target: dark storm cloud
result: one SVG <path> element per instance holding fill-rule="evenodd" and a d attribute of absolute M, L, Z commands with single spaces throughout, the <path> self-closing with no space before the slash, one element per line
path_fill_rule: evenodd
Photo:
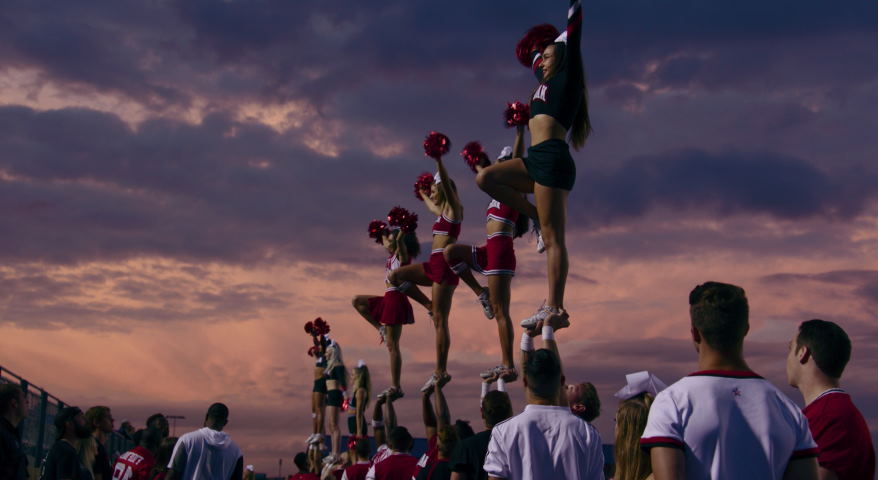
<path fill-rule="evenodd" d="M 874 306 L 878 306 L 878 270 L 839 270 L 835 271 L 808 274 L 780 273 L 764 276 L 761 281 L 771 284 L 786 285 L 801 282 L 813 282 L 840 285 L 852 287 L 851 292 L 856 296 Z"/>
<path fill-rule="evenodd" d="M 0 17 L 0 57 L 3 65 L 36 68 L 48 79 L 83 88 L 120 93 L 155 108 L 188 104 L 196 94 L 217 101 L 231 97 L 271 99 L 307 98 L 322 106 L 344 91 L 356 91 L 358 86 L 419 81 L 442 87 L 450 79 L 470 76 L 470 88 L 493 86 L 512 79 L 524 87 L 531 84 L 526 71 L 515 66 L 512 49 L 520 34 L 535 22 L 564 23 L 565 2 L 505 2 L 502 9 L 493 4 L 474 2 L 433 3 L 371 2 L 367 4 L 330 5 L 320 1 L 202 2 L 115 2 L 112 9 L 97 2 L 7 2 Z M 586 5 L 586 56 L 595 86 L 646 79 L 656 88 L 668 85 L 726 85 L 757 78 L 807 83 L 825 76 L 801 73 L 800 68 L 765 76 L 766 68 L 787 57 L 806 56 L 834 79 L 844 79 L 834 73 L 841 65 L 864 73 L 844 78 L 874 78 L 875 66 L 861 55 L 874 55 L 873 49 L 851 50 L 852 42 L 827 44 L 825 37 L 875 34 L 878 24 L 874 2 L 853 2 L 828 8 L 820 2 L 744 2 L 704 5 L 682 2 L 659 4 L 644 2 L 624 3 L 602 2 Z M 644 61 L 663 59 L 657 70 L 644 77 Z M 806 59 L 798 59 L 794 65 L 808 67 Z"/>
<path fill-rule="evenodd" d="M 197 126 L 165 119 L 148 121 L 135 131 L 111 114 L 79 109 L 39 112 L 21 107 L 1 107 L 0 118 L 0 169 L 9 177 L 0 181 L 3 215 L 0 221 L 0 254 L 8 261 L 72 262 L 93 259 L 117 259 L 140 255 L 157 255 L 186 260 L 258 261 L 306 258 L 360 262 L 370 246 L 360 234 L 368 220 L 381 217 L 391 205 L 400 204 L 423 214 L 416 200 L 410 198 L 410 179 L 429 162 L 425 159 L 384 161 L 357 150 L 344 150 L 339 159 L 325 158 L 297 146 L 297 134 L 282 134 L 256 123 L 240 122 L 216 113 Z M 793 220 L 812 218 L 849 219 L 860 213 L 874 196 L 875 175 L 866 171 L 818 169 L 802 159 L 777 154 L 734 151 L 718 153 L 690 150 L 633 158 L 616 167 L 582 173 L 570 222 L 574 225 L 618 224 L 641 218 L 661 206 L 699 217 L 759 214 Z M 485 202 L 485 197 L 469 182 L 460 180 L 465 204 Z M 450 167 L 459 172 L 464 168 L 455 162 Z M 478 233 L 477 222 L 467 227 Z M 430 222 L 426 213 L 420 223 Z"/>
<path fill-rule="evenodd" d="M 862 212 L 875 193 L 869 186 L 878 179 L 874 173 L 851 175 L 845 173 L 824 171 L 803 160 L 775 153 L 761 153 L 734 151 L 715 153 L 696 150 L 684 150 L 660 155 L 636 157 L 609 171 L 592 171 L 580 176 L 584 180 L 576 216 L 586 223 L 604 224 L 644 215 L 651 209 L 661 206 L 684 212 L 691 211 L 722 217 L 739 214 L 767 214 L 780 219 L 802 219 L 811 217 L 850 218 Z"/>
<path fill-rule="evenodd" d="M 147 255 L 237 261 L 313 254 L 319 258 L 331 252 L 356 262 L 357 252 L 344 252 L 341 247 L 353 245 L 368 249 L 358 234 L 340 232 L 364 232 L 369 219 L 382 216 L 392 204 L 380 190 L 393 169 L 371 157 L 357 153 L 348 154 L 345 160 L 364 168 L 341 168 L 339 163 L 295 146 L 296 142 L 261 125 L 237 122 L 215 115 L 196 126 L 168 120 L 153 120 L 133 131 L 113 115 L 78 109 L 41 112 L 19 107 L 0 107 L 0 149 L 7 153 L 0 158 L 0 170 L 10 177 L 0 180 L 0 206 L 4 214 L 0 223 L 0 254 L 9 261 L 30 259 L 63 262 Z M 253 165 L 253 160 L 268 161 L 268 166 Z"/>

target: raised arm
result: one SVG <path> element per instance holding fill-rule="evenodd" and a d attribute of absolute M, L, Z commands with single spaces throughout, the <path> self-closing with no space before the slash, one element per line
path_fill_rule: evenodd
<path fill-rule="evenodd" d="M 582 17 L 581 0 L 570 0 L 570 5 L 568 11 L 567 28 L 562 36 L 566 35 L 567 50 L 571 55 L 575 55 L 574 59 L 580 58 L 581 53 Z"/>
<path fill-rule="evenodd" d="M 440 429 L 450 424 L 450 412 L 443 392 L 441 387 L 437 386 L 436 389 L 436 407 L 437 429 Z"/>
<path fill-rule="evenodd" d="M 390 233 L 393 237 L 396 246 L 395 253 L 401 264 L 406 264 L 409 262 L 410 258 L 407 248 L 403 239 L 404 233 L 400 230 L 395 230 Z"/>
<path fill-rule="evenodd" d="M 518 125 L 516 128 L 516 134 L 513 146 L 512 158 L 524 158 L 525 149 L 524 138 L 524 125 Z"/>
<path fill-rule="evenodd" d="M 372 422 L 374 439 L 375 437 L 376 446 L 386 443 L 386 432 L 383 419 L 384 418 L 383 409 L 386 397 L 382 396 L 378 398 L 373 409 Z"/>
<path fill-rule="evenodd" d="M 386 417 L 385 428 L 388 433 L 390 431 L 397 426 L 397 418 L 393 404 L 393 400 L 388 399 L 386 403 L 387 412 Z"/>
<path fill-rule="evenodd" d="M 437 420 L 432 403 L 430 400 L 431 391 L 423 392 L 422 399 L 422 419 L 425 429 L 425 435 L 427 440 L 437 433 Z"/>
<path fill-rule="evenodd" d="M 523 369 L 526 364 L 530 355 L 534 350 L 534 346 L 533 337 L 535 334 L 536 329 L 532 329 L 530 330 L 523 330 L 521 338 L 520 347 L 521 352 L 520 361 Z"/>
<path fill-rule="evenodd" d="M 425 195 L 424 191 L 418 191 L 419 194 L 425 205 L 430 212 L 438 216 L 442 215 L 442 209 L 434 202 L 432 200 L 429 195 Z"/>
<path fill-rule="evenodd" d="M 462 206 L 455 189 L 451 185 L 450 180 L 441 158 L 437 158 L 436 161 L 439 174 L 441 181 L 439 185 L 442 190 L 448 206 L 450 207 L 456 220 L 460 220 L 462 215 Z"/>
<path fill-rule="evenodd" d="M 554 328 L 556 317 L 551 317 L 546 324 L 541 320 L 534 328 L 524 330 L 522 334 L 521 345 L 521 365 L 525 366 L 531 352 L 535 349 L 533 339 L 537 334 L 542 334 L 543 348 L 547 349 L 553 352 L 557 358 L 559 363 L 559 367 L 563 379 L 563 365 L 558 347 L 554 337 Z M 563 386 L 558 392 L 555 400 L 559 404 L 564 405 L 567 403 L 560 403 L 564 400 L 563 391 Z"/>
<path fill-rule="evenodd" d="M 554 333 L 556 326 L 557 316 L 553 316 L 548 319 L 547 323 L 541 322 L 538 326 L 542 334 L 543 344 L 543 348 L 548 349 L 554 353 L 558 359 L 562 377 L 563 375 L 563 365 L 557 343 L 554 337 Z"/>

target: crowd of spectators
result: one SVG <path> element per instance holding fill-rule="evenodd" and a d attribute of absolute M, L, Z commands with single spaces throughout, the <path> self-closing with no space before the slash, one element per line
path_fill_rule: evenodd
<path fill-rule="evenodd" d="M 745 338 L 749 330 L 749 303 L 742 287 L 711 281 L 696 287 L 689 295 L 689 329 L 697 365 L 694 372 L 669 385 L 646 370 L 627 375 L 624 386 L 614 395 L 619 401 L 615 415 L 614 462 L 605 462 L 601 435 L 591 423 L 600 413 L 600 401 L 592 383 L 567 381 L 554 334 L 559 326 L 550 318 L 523 332 L 521 340 L 525 408 L 516 415 L 503 381 L 497 375 L 484 379 L 481 398 L 481 411 L 485 429 L 475 435 L 465 422 L 450 423 L 449 407 L 439 384 L 425 389 L 421 398 L 424 433 L 429 445 L 421 459 L 411 455 L 412 435 L 406 427 L 396 424 L 394 396 L 381 394 L 374 407 L 371 425 L 377 451 L 369 453 L 366 438 L 356 438 L 348 452 L 324 457 L 320 444 L 311 442 L 307 451 L 295 456 L 299 472 L 289 480 L 468 480 L 499 479 L 531 480 L 578 479 L 657 480 L 672 479 L 873 479 L 875 472 L 875 453 L 867 423 L 839 382 L 851 353 L 851 340 L 837 323 L 816 319 L 802 322 L 791 335 L 786 360 L 787 382 L 802 393 L 804 410 L 747 365 L 744 353 Z M 541 348 L 535 348 L 536 337 L 542 339 Z"/>
<path fill-rule="evenodd" d="M 523 331 L 520 346 L 526 407 L 516 415 L 501 376 L 485 377 L 479 402 L 484 429 L 477 433 L 464 421 L 453 422 L 441 383 L 424 389 L 421 398 L 423 428 L 428 447 L 421 457 L 412 456 L 413 436 L 408 428 L 398 424 L 394 404 L 400 397 L 383 392 L 377 396 L 370 421 L 358 418 L 352 423 L 354 432 L 345 452 L 325 452 L 321 443 L 308 441 L 308 448 L 293 457 L 299 471 L 288 480 L 362 480 L 607 479 L 627 480 L 668 479 L 874 479 L 875 454 L 867 424 L 840 382 L 851 353 L 851 340 L 837 323 L 816 319 L 803 322 L 792 332 L 785 361 L 788 383 L 799 390 L 806 406 L 802 409 L 747 365 L 743 342 L 749 330 L 749 305 L 743 288 L 712 281 L 696 287 L 689 295 L 690 333 L 698 369 L 669 386 L 647 370 L 627 375 L 624 386 L 617 392 L 614 439 L 615 462 L 605 462 L 600 432 L 590 423 L 601 413 L 596 388 L 589 382 L 571 382 L 565 377 L 552 318 Z M 253 477 L 253 468 L 244 464 L 242 451 L 224 430 L 230 411 L 222 402 L 208 407 L 202 428 L 176 438 L 169 436 L 168 419 L 162 414 L 151 415 L 139 431 L 127 420 L 117 430 L 110 407 L 63 407 L 53 419 L 58 436 L 39 466 L 42 480 L 239 480 Z M 24 480 L 30 471 L 18 428 L 26 415 L 26 396 L 19 385 L 0 383 L 0 480 Z M 376 450 L 371 449 L 363 424 L 370 426 Z"/>

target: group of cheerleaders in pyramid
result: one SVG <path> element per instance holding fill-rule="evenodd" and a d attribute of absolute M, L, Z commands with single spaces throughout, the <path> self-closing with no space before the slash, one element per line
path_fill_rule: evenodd
<path fill-rule="evenodd" d="M 514 239 L 522 236 L 533 221 L 538 251 L 546 254 L 548 286 L 547 300 L 528 318 L 520 322 L 522 327 L 535 328 L 554 316 L 552 323 L 559 328 L 569 325 L 569 315 L 563 304 L 568 265 L 565 231 L 567 199 L 575 180 L 575 165 L 567 141 L 579 150 L 591 131 L 583 66 L 580 49 L 582 15 L 579 0 L 571 0 L 565 32 L 560 32 L 548 23 L 531 28 L 515 47 L 518 60 L 533 71 L 538 82 L 528 105 L 517 102 L 506 105 L 506 126 L 517 129 L 513 147 L 506 147 L 494 163 L 476 141 L 468 143 L 461 154 L 475 174 L 477 186 L 492 197 L 486 213 L 486 239 L 480 247 L 458 243 L 464 211 L 454 182 L 450 177 L 441 157 L 451 149 L 448 137 L 432 131 L 424 142 L 425 154 L 435 160 L 437 172 L 421 174 L 415 185 L 415 195 L 437 219 L 432 225 L 432 246 L 427 262 L 413 263 L 420 251 L 416 235 L 417 215 L 397 206 L 390 211 L 386 221 L 372 221 L 368 234 L 387 251 L 384 295 L 357 295 L 351 303 L 360 315 L 377 329 L 390 355 L 391 386 L 380 394 L 393 400 L 402 397 L 400 342 L 403 326 L 415 323 L 411 299 L 425 308 L 436 331 L 436 366 L 421 391 L 443 386 L 452 379 L 446 368 L 450 344 L 449 319 L 452 297 L 460 279 L 473 290 L 487 317 L 496 319 L 502 353 L 501 363 L 481 373 L 482 378 L 496 377 L 508 383 L 519 377 L 513 358 L 513 331 L 509 311 L 512 279 L 516 268 Z M 326 398 L 330 421 L 337 416 L 345 381 L 333 376 L 341 363 L 340 348 L 331 341 L 327 344 L 321 335 L 320 345 L 329 346 L 315 372 L 325 372 L 328 386 Z M 524 128 L 530 131 L 531 145 L 524 154 Z M 486 288 L 474 277 L 473 270 L 487 277 Z M 358 413 L 355 428 L 359 433 L 362 420 Z M 431 287 L 431 296 L 427 296 L 420 287 Z M 315 392 L 323 387 L 315 380 Z M 364 402 L 354 394 L 353 401 Z M 533 193 L 533 204 L 527 195 Z"/>

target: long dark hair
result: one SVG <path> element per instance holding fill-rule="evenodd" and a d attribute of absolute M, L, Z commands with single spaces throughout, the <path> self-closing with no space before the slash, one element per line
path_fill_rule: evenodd
<path fill-rule="evenodd" d="M 570 140 L 576 150 L 579 150 L 585 143 L 587 138 L 593 131 L 588 111 L 588 89 L 584 82 L 583 87 L 583 95 L 570 132 Z M 584 80 L 584 72 L 583 77 Z"/>
<path fill-rule="evenodd" d="M 167 466 L 170 462 L 173 450 L 179 437 L 167 437 L 161 441 L 156 456 L 156 462 L 149 474 L 149 479 L 151 480 L 168 471 Z"/>
<path fill-rule="evenodd" d="M 413 232 L 409 232 L 402 235 L 402 240 L 406 248 L 409 258 L 415 258 L 419 255 L 420 251 L 420 245 L 417 238 L 416 234 Z"/>
<path fill-rule="evenodd" d="M 518 238 L 524 235 L 528 231 L 529 227 L 530 218 L 523 214 L 519 213 L 515 226 L 514 238 Z"/>
<path fill-rule="evenodd" d="M 582 96 L 569 133 L 569 138 L 575 149 L 578 150 L 584 145 L 588 137 L 593 131 L 588 110 L 588 90 L 585 78 L 585 70 L 581 59 L 577 59 L 576 63 L 579 69 L 579 73 L 583 81 L 583 89 Z M 555 51 L 562 56 L 569 54 L 565 43 L 557 43 L 551 44 L 556 46 Z M 553 71 L 548 73 L 544 80 L 545 83 L 557 72 Z M 571 68 L 571 59 L 567 60 L 567 68 Z"/>

